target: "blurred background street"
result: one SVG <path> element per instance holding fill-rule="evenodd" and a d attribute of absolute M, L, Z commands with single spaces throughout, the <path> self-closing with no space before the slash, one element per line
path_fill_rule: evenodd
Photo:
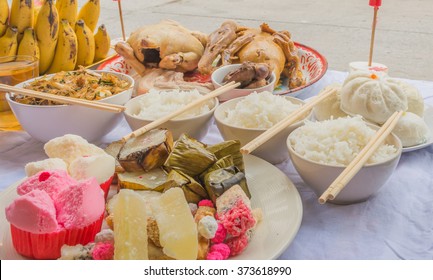
<path fill-rule="evenodd" d="M 368 61 L 373 10 L 368 4 L 369 0 L 348 0 L 344 1 L 332 0 L 321 1 L 313 0 L 287 0 L 283 1 L 271 0 L 226 0 L 214 1 L 192 0 L 164 0 L 144 1 L 122 0 L 122 4 L 126 34 L 143 25 L 155 23 L 164 19 L 171 19 L 177 21 L 186 27 L 208 33 L 216 29 L 226 19 L 232 19 L 243 25 L 258 27 L 262 22 L 267 22 L 273 29 L 290 31 L 294 40 L 317 50 L 327 58 L 331 70 L 347 71 L 349 61 Z M 432 52 L 433 48 L 433 0 L 427 0 L 384 0 L 378 14 L 378 19 L 373 60 L 387 65 L 390 69 L 390 75 L 396 77 L 423 80 L 433 80 Z M 121 37 L 121 30 L 117 2 L 109 0 L 101 0 L 101 14 L 99 23 L 105 23 L 112 38 Z M 78 1 L 81 6 L 86 1 Z"/>

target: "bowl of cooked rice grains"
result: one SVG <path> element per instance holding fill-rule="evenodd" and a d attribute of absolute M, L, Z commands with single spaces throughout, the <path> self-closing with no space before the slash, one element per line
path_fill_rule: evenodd
<path fill-rule="evenodd" d="M 254 92 L 246 96 L 232 99 L 219 105 L 214 114 L 215 120 L 218 128 L 224 140 L 239 140 L 243 146 L 250 142 L 304 104 L 304 101 L 293 97 L 276 95 L 270 92 L 266 91 L 258 93 Z M 252 152 L 252 154 L 257 156 L 273 164 L 281 163 L 289 158 L 288 150 L 286 144 L 286 140 L 291 131 L 304 124 L 304 120 L 311 118 L 311 110 L 305 114 L 301 116 L 297 122 L 287 127 Z"/>
<path fill-rule="evenodd" d="M 147 93 L 133 98 L 127 102 L 124 114 L 127 122 L 132 130 L 136 130 L 154 121 L 172 113 L 193 102 L 202 97 L 202 94 L 197 89 L 189 90 L 164 90 L 150 89 Z M 160 127 L 170 130 L 172 132 L 174 140 L 178 139 L 180 135 L 184 133 L 193 138 L 201 140 L 207 133 L 209 128 L 212 123 L 212 117 L 215 110 L 219 103 L 218 98 L 213 98 L 177 116 L 162 124 Z"/>
<path fill-rule="evenodd" d="M 343 171 L 376 133 L 378 126 L 365 122 L 361 116 L 347 117 L 314 122 L 309 121 L 303 126 L 293 131 L 286 140 L 291 160 L 295 168 L 305 183 L 320 197 L 331 184 Z M 399 161 L 402 151 L 402 144 L 398 137 L 391 133 L 357 173 L 333 200 L 327 201 L 336 204 L 350 204 L 364 201 L 379 191 L 392 175 Z"/>
<path fill-rule="evenodd" d="M 66 105 L 46 100 L 13 93 L 8 93 L 5 97 L 23 129 L 36 139 L 42 142 L 67 134 L 73 134 L 81 136 L 90 142 L 97 141 L 116 127 L 123 117 L 122 112 L 112 112 L 79 105 Z M 50 94 L 88 100 L 96 102 L 124 105 L 131 97 L 134 80 L 129 76 L 125 74 L 103 71 L 92 71 L 84 69 L 74 71 L 64 71 L 31 79 L 16 85 L 16 87 L 29 89 Z"/>

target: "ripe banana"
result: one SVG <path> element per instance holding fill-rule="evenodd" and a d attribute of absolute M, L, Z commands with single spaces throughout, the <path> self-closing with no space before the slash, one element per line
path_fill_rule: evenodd
<path fill-rule="evenodd" d="M 91 30 L 90 30 L 82 19 L 77 21 L 75 27 L 75 31 L 77 38 L 78 46 L 78 50 L 76 68 L 80 65 L 85 66 L 92 64 L 94 59 L 95 53 L 95 43 L 94 36 Z"/>
<path fill-rule="evenodd" d="M 34 14 L 33 10 L 34 10 L 33 0 L 12 0 L 9 25 L 12 26 L 16 26 L 18 31 L 18 41 L 19 43 L 23 35 L 25 29 L 29 27 L 33 27 L 33 20 Z"/>
<path fill-rule="evenodd" d="M 97 32 L 94 36 L 95 46 L 95 53 L 94 62 L 100 61 L 106 57 L 109 51 L 110 47 L 111 40 L 109 35 L 106 29 L 104 24 L 103 24 L 101 25 L 100 25 Z"/>
<path fill-rule="evenodd" d="M 58 13 L 53 0 L 46 0 L 42 7 L 40 11 L 36 22 L 35 31 L 38 41 L 40 51 L 39 72 L 40 74 L 44 74 L 50 66 L 53 60 L 55 53 L 58 36 L 59 22 Z"/>
<path fill-rule="evenodd" d="M 77 37 L 73 29 L 69 24 L 68 20 L 64 19 L 60 21 L 59 36 L 55 54 L 52 64 L 46 73 L 54 73 L 62 71 L 67 71 L 74 70 L 76 64 L 77 58 Z"/>
<path fill-rule="evenodd" d="M 90 0 L 84 4 L 80 10 L 78 15 L 78 19 L 83 19 L 86 24 L 90 29 L 93 33 L 97 25 L 100 13 L 100 0 Z"/>
<path fill-rule="evenodd" d="M 3 36 L 6 31 L 7 27 L 8 20 L 9 16 L 9 8 L 8 1 L 6 0 L 0 0 L 0 37 Z"/>
<path fill-rule="evenodd" d="M 17 48 L 17 36 L 18 32 L 16 27 L 8 27 L 5 34 L 0 38 L 0 57 L 8 56 L 12 56 L 16 54 Z"/>
<path fill-rule="evenodd" d="M 78 0 L 57 0 L 56 3 L 56 7 L 58 11 L 60 20 L 65 19 L 67 19 L 71 27 L 74 27 L 77 20 L 78 6 Z"/>
<path fill-rule="evenodd" d="M 33 12 L 34 16 L 33 17 L 33 26 L 35 29 L 37 19 L 38 17 L 39 11 L 41 10 L 42 6 L 42 5 L 40 6 L 35 6 Z"/>
<path fill-rule="evenodd" d="M 36 57 L 39 61 L 40 55 L 40 53 L 34 29 L 32 28 L 27 28 L 24 32 L 23 38 L 19 44 L 17 54 L 20 55 L 28 55 Z"/>

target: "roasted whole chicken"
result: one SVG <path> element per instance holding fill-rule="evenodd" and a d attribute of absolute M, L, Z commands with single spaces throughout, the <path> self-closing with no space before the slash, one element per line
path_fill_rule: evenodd
<path fill-rule="evenodd" d="M 132 48 L 135 56 L 145 67 L 157 67 L 182 72 L 187 72 L 196 69 L 199 61 L 204 51 L 207 36 L 199 32 L 191 31 L 174 21 L 169 20 L 165 20 L 156 24 L 144 26 L 132 32 L 127 42 Z"/>
<path fill-rule="evenodd" d="M 203 54 L 198 64 L 199 71 L 204 74 L 210 74 L 214 69 L 213 64 L 219 55 L 221 57 L 220 61 L 216 64 L 221 65 L 246 62 L 265 63 L 274 71 L 278 82 L 281 75 L 285 76 L 289 78 L 289 88 L 296 88 L 306 83 L 300 68 L 300 60 L 298 56 L 296 47 L 291 39 L 291 34 L 287 31 L 276 31 L 271 28 L 264 22 L 259 28 L 253 28 L 241 27 L 235 21 L 227 20 L 220 27 L 208 36 L 208 41 Z"/>

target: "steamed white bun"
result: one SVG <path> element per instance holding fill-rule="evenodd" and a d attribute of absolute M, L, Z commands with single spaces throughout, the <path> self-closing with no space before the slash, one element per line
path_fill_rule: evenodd
<path fill-rule="evenodd" d="M 414 113 L 421 117 L 423 117 L 424 113 L 424 101 L 422 96 L 416 87 L 408 83 L 399 80 L 399 83 L 403 90 L 407 98 L 408 103 L 408 107 L 407 111 L 410 112 Z"/>
<path fill-rule="evenodd" d="M 424 119 L 415 114 L 411 112 L 407 112 L 402 115 L 393 131 L 393 133 L 397 135 L 400 139 L 402 143 L 403 147 L 408 147 L 421 144 L 426 142 L 431 137 L 431 133 L 424 120 Z"/>
<path fill-rule="evenodd" d="M 408 108 L 407 98 L 402 88 L 397 80 L 391 78 L 383 72 L 356 71 L 349 74 L 344 82 L 340 93 L 341 97 L 341 109 L 346 113 L 352 115 L 361 115 L 367 120 L 378 124 L 382 124 L 396 111 L 406 111 Z"/>

